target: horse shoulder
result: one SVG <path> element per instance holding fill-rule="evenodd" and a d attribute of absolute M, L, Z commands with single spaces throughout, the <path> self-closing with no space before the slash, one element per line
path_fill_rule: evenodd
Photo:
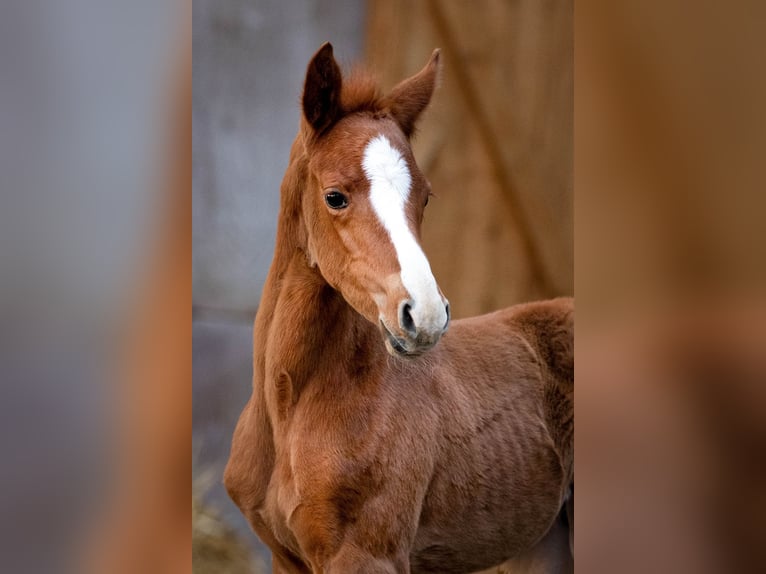
<path fill-rule="evenodd" d="M 230 456 L 224 472 L 223 481 L 228 494 L 251 523 L 260 520 L 259 513 L 265 499 L 274 463 L 275 456 L 271 425 L 265 412 L 263 397 L 254 393 L 243 410 L 237 423 L 232 441 Z"/>
<path fill-rule="evenodd" d="M 433 466 L 433 454 L 424 436 L 415 420 L 409 417 L 410 425 L 402 417 L 403 404 L 389 386 L 373 399 L 357 402 L 354 397 L 346 396 L 345 406 L 327 404 L 319 409 L 317 396 L 304 408 L 296 407 L 289 445 L 289 457 L 297 503 L 289 512 L 288 525 L 304 554 L 314 566 L 327 565 L 345 559 L 344 549 L 350 544 L 367 555 L 385 557 L 395 562 L 407 558 L 411 542 L 417 529 L 418 517 Z"/>

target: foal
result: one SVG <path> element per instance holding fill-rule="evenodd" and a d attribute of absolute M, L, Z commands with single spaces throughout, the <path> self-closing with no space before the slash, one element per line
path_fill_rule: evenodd
<path fill-rule="evenodd" d="M 276 249 L 255 322 L 253 393 L 238 422 L 224 479 L 227 491 L 273 554 L 273 571 L 279 573 L 463 573 L 493 566 L 509 559 L 558 573 L 562 560 L 571 568 L 573 465 L 573 302 L 568 299 L 521 305 L 477 318 L 450 322 L 449 305 L 437 285 L 420 245 L 420 226 L 431 186 L 415 164 L 409 141 L 418 118 L 431 99 L 439 66 L 438 50 L 422 70 L 382 97 L 368 78 L 343 79 L 330 44 L 324 44 L 309 63 L 302 100 L 303 116 L 282 186 Z"/>

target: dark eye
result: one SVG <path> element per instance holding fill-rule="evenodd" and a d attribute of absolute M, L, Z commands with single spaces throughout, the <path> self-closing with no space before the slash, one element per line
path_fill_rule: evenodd
<path fill-rule="evenodd" d="M 334 190 L 325 194 L 325 201 L 328 206 L 332 209 L 337 210 L 342 209 L 348 206 L 348 202 L 347 197 L 343 194 L 336 190 Z"/>

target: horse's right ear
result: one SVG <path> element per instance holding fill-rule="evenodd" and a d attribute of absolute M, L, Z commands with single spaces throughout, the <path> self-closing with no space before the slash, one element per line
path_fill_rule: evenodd
<path fill-rule="evenodd" d="M 316 133 L 320 134 L 332 125 L 340 117 L 340 95 L 342 84 L 342 78 L 340 69 L 334 58 L 332 45 L 326 41 L 313 57 L 309 63 L 303 92 L 302 103 L 304 117 Z"/>

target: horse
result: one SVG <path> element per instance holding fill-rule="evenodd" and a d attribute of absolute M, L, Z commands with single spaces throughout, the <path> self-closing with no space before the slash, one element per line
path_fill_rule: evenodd
<path fill-rule="evenodd" d="M 271 550 L 274 573 L 470 573 L 504 563 L 537 572 L 571 571 L 573 563 L 573 461 L 574 303 L 568 298 L 522 304 L 489 314 L 450 322 L 450 305 L 438 286 L 421 245 L 420 229 L 431 186 L 416 164 L 410 144 L 419 117 L 430 102 L 441 64 L 437 49 L 422 70 L 383 94 L 368 74 L 343 75 L 327 42 L 311 58 L 303 85 L 301 122 L 282 184 L 275 251 L 254 324 L 253 391 L 237 423 L 224 476 L 225 487 L 258 536 Z"/>

